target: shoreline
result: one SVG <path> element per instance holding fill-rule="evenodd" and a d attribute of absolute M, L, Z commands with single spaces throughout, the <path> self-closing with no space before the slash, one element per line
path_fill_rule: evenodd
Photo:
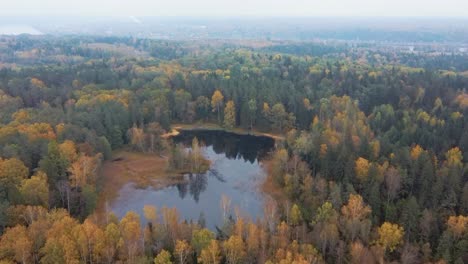
<path fill-rule="evenodd" d="M 278 134 L 275 134 L 257 131 L 258 130 L 248 130 L 240 128 L 227 129 L 223 127 L 213 123 L 197 123 L 193 124 L 173 124 L 171 131 L 160 136 L 165 139 L 179 135 L 181 131 L 207 130 L 216 131 L 222 131 L 230 133 L 234 133 L 240 135 L 244 135 L 259 136 L 268 137 L 274 140 L 279 141 L 284 141 L 285 137 Z"/>

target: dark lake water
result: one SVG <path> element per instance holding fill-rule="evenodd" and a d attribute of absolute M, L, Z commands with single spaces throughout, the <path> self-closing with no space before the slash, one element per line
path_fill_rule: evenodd
<path fill-rule="evenodd" d="M 274 140 L 270 138 L 236 134 L 219 131 L 195 130 L 193 131 L 183 131 L 177 136 L 173 138 L 174 142 L 190 147 L 194 137 L 198 138 L 199 142 L 204 145 L 203 150 L 204 156 L 211 161 L 211 166 L 209 171 L 203 174 L 184 175 L 186 182 L 157 190 L 150 187 L 143 189 L 135 188 L 133 183 L 128 183 L 120 189 L 118 198 L 109 204 L 110 208 L 118 217 L 122 217 L 127 211 L 133 210 L 143 215 L 143 205 L 153 205 L 160 209 L 165 206 L 177 208 L 182 219 L 197 221 L 203 212 L 207 227 L 213 229 L 223 223 L 222 211 L 220 206 L 222 195 L 226 196 L 231 200 L 230 213 L 234 214 L 234 208 L 238 208 L 242 214 L 254 219 L 262 216 L 264 195 L 259 191 L 258 186 L 266 176 L 260 162 L 274 147 Z"/>

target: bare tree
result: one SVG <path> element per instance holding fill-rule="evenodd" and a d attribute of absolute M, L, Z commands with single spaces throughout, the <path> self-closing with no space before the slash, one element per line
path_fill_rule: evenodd
<path fill-rule="evenodd" d="M 421 262 L 418 251 L 420 250 L 415 246 L 412 245 L 408 242 L 407 242 L 404 247 L 401 254 L 401 263 L 404 264 L 410 264 L 419 263 Z"/>
<path fill-rule="evenodd" d="M 276 201 L 275 200 L 271 198 L 267 198 L 264 204 L 264 218 L 268 227 L 270 232 L 273 232 L 277 224 L 278 213 Z"/>
<path fill-rule="evenodd" d="M 70 186 L 69 181 L 65 180 L 61 180 L 56 183 L 56 187 L 59 193 L 62 203 L 63 206 L 66 206 L 68 213 L 70 213 Z"/>
<path fill-rule="evenodd" d="M 230 210 L 231 203 L 231 199 L 225 195 L 223 194 L 221 198 L 220 207 L 221 205 L 223 220 L 225 221 L 227 220 L 228 214 Z"/>
<path fill-rule="evenodd" d="M 399 172 L 396 168 L 392 167 L 390 167 L 385 174 L 385 183 L 387 190 L 388 200 L 393 199 L 394 199 L 397 193 L 401 186 L 401 177 Z"/>
<path fill-rule="evenodd" d="M 397 193 L 401 186 L 401 177 L 399 172 L 395 167 L 391 167 L 386 171 L 385 176 L 385 184 L 387 191 L 387 203 L 386 210 L 388 210 L 388 208 L 390 201 L 394 199 L 396 197 Z"/>

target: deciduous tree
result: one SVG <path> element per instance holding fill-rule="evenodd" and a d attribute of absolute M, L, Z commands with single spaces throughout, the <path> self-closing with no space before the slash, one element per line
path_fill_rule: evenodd
<path fill-rule="evenodd" d="M 141 251 L 141 242 L 142 236 L 141 232 L 140 219 L 139 215 L 131 211 L 126 213 L 126 214 L 119 223 L 119 227 L 123 242 L 122 249 L 123 256 L 126 260 L 130 262 L 134 262 L 137 256 Z"/>
<path fill-rule="evenodd" d="M 191 243 L 198 255 L 200 255 L 201 251 L 210 245 L 211 241 L 215 238 L 213 233 L 209 230 L 205 228 L 198 230 L 194 230 L 192 234 L 192 238 Z"/>
<path fill-rule="evenodd" d="M 363 182 L 367 179 L 369 171 L 370 165 L 369 161 L 367 159 L 360 157 L 355 161 L 355 170 L 356 176 L 359 180 L 359 181 Z"/>
<path fill-rule="evenodd" d="M 224 242 L 224 247 L 227 263 L 232 264 L 243 263 L 245 259 L 246 255 L 245 246 L 244 242 L 240 236 L 236 235 L 232 236 L 228 239 L 228 240 Z"/>
<path fill-rule="evenodd" d="M 230 101 L 228 101 L 224 110 L 224 126 L 229 129 L 231 129 L 235 126 L 236 120 L 236 111 L 234 103 L 231 99 Z"/>
<path fill-rule="evenodd" d="M 161 250 L 161 251 L 154 259 L 154 264 L 172 264 L 173 262 L 171 260 L 171 256 L 170 252 L 165 250 Z"/>
<path fill-rule="evenodd" d="M 178 261 L 178 263 L 183 264 L 187 263 L 188 258 L 192 250 L 191 246 L 189 245 L 187 241 L 183 240 L 177 240 L 175 246 L 174 253 Z"/>
<path fill-rule="evenodd" d="M 28 169 L 23 163 L 23 162 L 15 158 L 4 160 L 0 159 L 0 198 L 14 202 L 13 201 L 14 197 L 23 179 L 26 179 L 28 175 Z"/>
<path fill-rule="evenodd" d="M 198 262 L 202 263 L 203 264 L 219 264 L 221 261 L 221 252 L 220 248 L 219 243 L 218 241 L 213 239 L 210 243 L 206 248 L 202 249 L 200 256 L 198 258 Z"/>
<path fill-rule="evenodd" d="M 220 108 L 222 107 L 224 98 L 220 90 L 217 90 L 213 93 L 211 101 L 211 105 L 213 109 L 213 111 L 216 111 L 218 116 L 218 123 L 221 123 L 220 118 Z"/>
<path fill-rule="evenodd" d="M 364 203 L 363 199 L 360 195 L 356 194 L 350 194 L 349 198 L 348 203 L 341 208 L 341 212 L 343 217 L 342 222 L 342 227 L 348 239 L 353 241 L 359 236 L 364 242 L 367 238 L 370 227 L 370 222 L 367 218 L 371 212 L 371 208 Z"/>
<path fill-rule="evenodd" d="M 47 208 L 49 201 L 49 187 L 47 183 L 47 177 L 45 173 L 41 171 L 39 171 L 29 179 L 24 179 L 21 185 L 20 190 L 24 203 L 30 205 L 39 205 L 43 206 Z"/>
<path fill-rule="evenodd" d="M 390 223 L 388 222 L 384 222 L 378 229 L 379 239 L 378 237 L 377 243 L 385 249 L 383 250 L 387 250 L 387 249 L 391 252 L 393 252 L 399 244 L 400 245 L 403 241 L 404 232 L 403 228 L 396 224 Z"/>

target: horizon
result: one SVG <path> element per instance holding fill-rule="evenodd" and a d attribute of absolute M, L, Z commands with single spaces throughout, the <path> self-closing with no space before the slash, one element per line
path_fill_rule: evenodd
<path fill-rule="evenodd" d="M 447 0 L 442 3 L 435 0 L 421 0 L 407 1 L 403 0 L 387 1 L 380 0 L 376 1 L 364 0 L 351 1 L 333 0 L 328 1 L 300 0 L 292 0 L 286 4 L 279 0 L 259 0 L 255 1 L 239 0 L 235 2 L 210 0 L 190 1 L 185 0 L 159 1 L 135 0 L 131 1 L 121 0 L 104 0 L 100 1 L 84 0 L 79 2 L 52 0 L 35 1 L 31 0 L 20 0 L 4 3 L 0 12 L 0 16 L 32 16 L 36 15 L 51 16 L 84 16 L 117 17 L 135 16 L 140 17 L 167 16 L 171 17 L 176 16 L 215 17 L 236 16 L 247 17 L 251 16 L 270 17 L 366 17 L 447 17 L 468 17 L 468 3 L 460 0 Z"/>
<path fill-rule="evenodd" d="M 126 18 L 130 17 L 147 18 L 185 18 L 198 19 L 202 18 L 225 19 L 231 19 L 236 18 L 243 19 L 247 18 L 262 19 L 289 18 L 298 19 L 332 19 L 336 18 L 341 19 L 374 19 L 381 20 L 397 18 L 398 19 L 439 19 L 462 20 L 468 20 L 468 16 L 439 16 L 435 15 L 419 16 L 418 15 L 412 16 L 407 16 L 389 15 L 385 16 L 379 15 L 298 15 L 300 16 L 292 15 L 254 15 L 250 14 L 226 15 L 108 15 L 88 14 L 84 15 L 78 14 L 63 15 L 59 14 L 53 14 L 49 15 L 45 14 L 33 14 L 35 15 L 20 14 L 22 15 L 14 14 L 1 15 L 0 19 L 9 18 L 46 18 L 50 19 L 55 18 L 101 18 L 105 19 L 110 18 Z"/>

